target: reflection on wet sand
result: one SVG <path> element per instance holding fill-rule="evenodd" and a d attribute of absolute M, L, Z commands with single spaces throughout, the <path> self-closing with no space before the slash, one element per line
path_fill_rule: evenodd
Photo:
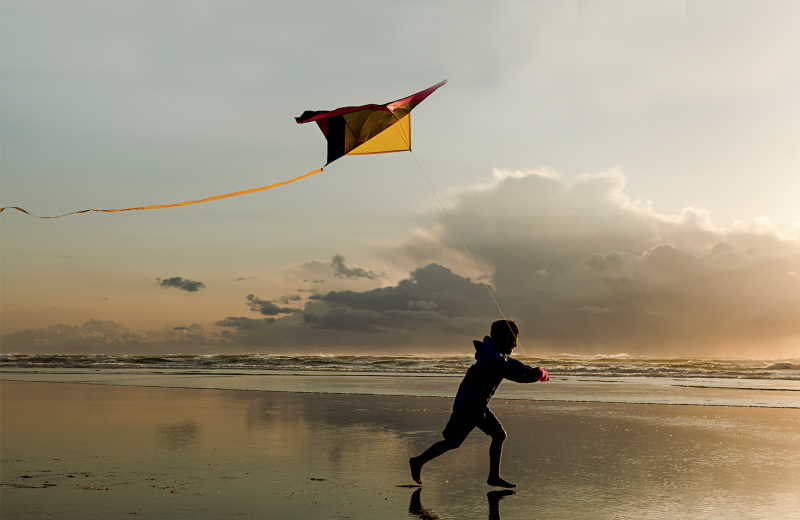
<path fill-rule="evenodd" d="M 501 499 L 507 496 L 516 494 L 514 491 L 506 489 L 504 490 L 498 490 L 487 492 L 487 498 L 489 506 L 489 520 L 500 520 L 499 503 Z"/>
<path fill-rule="evenodd" d="M 410 503 L 408 509 L 410 515 L 426 520 L 439 520 L 440 517 L 433 512 L 423 507 L 421 503 L 421 495 L 422 489 L 418 488 L 412 493 Z"/>
<path fill-rule="evenodd" d="M 422 488 L 419 488 L 412 494 L 408 510 L 411 515 L 426 520 L 439 520 L 440 518 L 434 512 L 423 507 L 421 501 L 421 496 Z M 487 493 L 488 507 L 488 520 L 501 520 L 499 505 L 500 500 L 507 496 L 517 494 L 512 490 L 508 489 L 491 491 Z"/>

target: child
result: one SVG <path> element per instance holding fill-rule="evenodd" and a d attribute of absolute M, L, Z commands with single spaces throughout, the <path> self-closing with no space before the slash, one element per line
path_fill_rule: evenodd
<path fill-rule="evenodd" d="M 550 378 L 544 369 L 531 367 L 511 358 L 510 355 L 515 347 L 520 332 L 514 320 L 503 320 L 492 323 L 490 334 L 482 342 L 474 340 L 476 363 L 469 368 L 459 387 L 455 400 L 452 414 L 443 432 L 444 441 L 438 441 L 422 454 L 409 460 L 413 481 L 422 484 L 420 473 L 424 464 L 450 450 L 459 447 L 471 431 L 476 427 L 493 438 L 489 450 L 490 468 L 487 485 L 511 488 L 517 486 L 500 477 L 500 464 L 503 444 L 507 434 L 501 424 L 488 407 L 488 402 L 504 378 L 520 383 L 543 382 Z"/>

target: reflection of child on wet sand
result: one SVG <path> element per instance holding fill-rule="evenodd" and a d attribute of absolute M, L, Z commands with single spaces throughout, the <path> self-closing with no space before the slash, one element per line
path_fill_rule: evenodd
<path fill-rule="evenodd" d="M 510 357 L 520 332 L 513 320 L 503 320 L 492 323 L 490 335 L 484 338 L 483 342 L 474 340 L 476 363 L 470 367 L 460 385 L 455 400 L 452 414 L 443 432 L 444 440 L 434 444 L 422 454 L 409 460 L 413 480 L 421 485 L 421 470 L 424 464 L 452 449 L 459 447 L 471 431 L 476 427 L 492 438 L 489 452 L 490 458 L 490 469 L 487 481 L 489 485 L 509 488 L 516 486 L 500 477 L 500 465 L 503 444 L 507 434 L 501 424 L 488 407 L 488 402 L 503 379 L 509 379 L 516 382 L 525 383 L 548 380 L 549 376 L 545 370 L 528 366 Z"/>
<path fill-rule="evenodd" d="M 440 520 L 440 517 L 433 512 L 423 507 L 421 503 L 421 494 L 422 488 L 415 491 L 412 495 L 409 507 L 409 513 L 423 520 Z M 489 520 L 500 520 L 499 504 L 500 500 L 506 496 L 515 494 L 513 490 L 506 489 L 502 490 L 497 490 L 488 492 L 487 497 L 489 508 Z"/>

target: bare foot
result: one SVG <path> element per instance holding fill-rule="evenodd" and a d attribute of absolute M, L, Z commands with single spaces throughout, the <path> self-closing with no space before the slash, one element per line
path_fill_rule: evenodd
<path fill-rule="evenodd" d="M 412 479 L 418 484 L 422 484 L 421 477 L 421 471 L 422 465 L 417 463 L 416 459 L 417 458 L 413 457 L 409 459 L 409 463 L 411 471 Z"/>
<path fill-rule="evenodd" d="M 517 485 L 509 482 L 498 476 L 496 477 L 491 477 L 487 480 L 487 484 L 491 486 L 495 486 L 507 488 L 513 488 Z"/>

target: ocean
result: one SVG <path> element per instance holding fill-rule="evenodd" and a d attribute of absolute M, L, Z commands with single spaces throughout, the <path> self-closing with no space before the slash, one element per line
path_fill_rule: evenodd
<path fill-rule="evenodd" d="M 123 355 L 36 355 L 5 354 L 0 356 L 0 367 L 37 368 L 70 368 L 129 369 L 146 367 L 152 369 L 246 369 L 269 370 L 449 374 L 465 372 L 474 361 L 473 356 L 451 355 L 360 356 L 356 355 L 308 355 L 296 356 L 261 354 L 173 355 L 151 356 Z M 585 356 L 564 354 L 558 356 L 529 358 L 516 354 L 515 358 L 533 366 L 543 366 L 551 375 L 606 377 L 658 377 L 749 379 L 800 381 L 800 358 L 787 359 L 653 358 L 630 356 L 626 354 Z"/>
<path fill-rule="evenodd" d="M 393 356 L 323 355 L 303 355 L 295 356 L 264 354 L 171 355 L 153 356 L 120 355 L 35 355 L 5 354 L 0 356 L 0 367 L 37 368 L 69 368 L 130 369 L 146 367 L 152 369 L 214 369 L 320 371 L 392 373 L 451 374 L 465 372 L 475 360 L 472 355 L 415 355 Z M 605 377 L 657 377 L 746 379 L 800 381 L 800 358 L 787 359 L 655 358 L 632 356 L 623 354 L 586 356 L 563 354 L 558 356 L 529 358 L 515 354 L 515 358 L 533 366 L 543 366 L 551 375 Z"/>

